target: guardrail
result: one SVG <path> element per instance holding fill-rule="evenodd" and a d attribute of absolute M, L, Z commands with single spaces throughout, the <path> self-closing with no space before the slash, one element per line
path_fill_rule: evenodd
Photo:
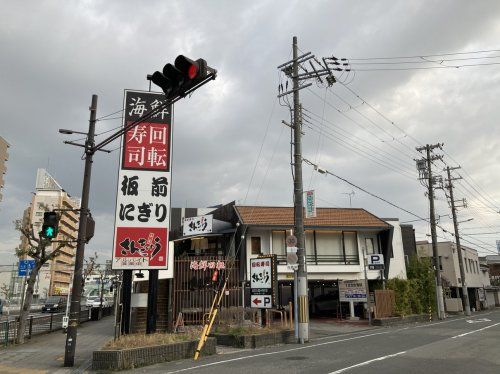
<path fill-rule="evenodd" d="M 50 313 L 50 314 L 38 316 L 31 315 L 27 317 L 27 321 L 24 334 L 25 338 L 29 340 L 33 336 L 52 332 L 63 329 L 62 324 L 65 313 Z M 19 327 L 19 316 L 15 316 L 15 318 L 13 319 L 0 322 L 0 342 L 5 346 L 15 341 Z M 91 308 L 80 311 L 79 318 L 80 324 L 91 320 L 96 320 L 101 317 L 113 314 L 113 307 L 112 307 L 102 309 L 101 316 L 95 317 L 97 313 L 93 313 L 93 309 L 99 310 L 96 308 Z"/>

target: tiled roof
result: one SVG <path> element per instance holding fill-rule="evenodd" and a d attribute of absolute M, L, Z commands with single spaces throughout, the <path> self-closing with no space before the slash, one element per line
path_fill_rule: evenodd
<path fill-rule="evenodd" d="M 374 227 L 378 228 L 385 227 L 389 228 L 390 225 L 367 211 L 363 209 L 343 208 L 317 208 L 317 216 L 314 218 L 304 219 L 304 225 L 311 227 Z M 293 226 L 294 220 L 294 211 L 292 207 L 245 206 L 234 206 L 244 225 Z"/>

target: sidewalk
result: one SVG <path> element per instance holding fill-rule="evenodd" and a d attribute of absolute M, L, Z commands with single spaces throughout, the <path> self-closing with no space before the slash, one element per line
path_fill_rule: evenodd
<path fill-rule="evenodd" d="M 63 368 L 66 335 L 59 331 L 48 334 L 36 336 L 22 345 L 16 346 L 10 346 L 6 348 L 0 348 L 0 373 L 4 373 L 8 374 L 12 373 L 33 373 L 37 374 L 46 373 L 80 373 L 91 366 L 91 362 L 92 352 L 105 344 L 108 340 L 112 339 L 114 330 L 114 316 L 104 318 L 99 321 L 90 321 L 80 325 L 78 329 L 76 354 L 75 357 L 75 366 L 72 368 Z"/>

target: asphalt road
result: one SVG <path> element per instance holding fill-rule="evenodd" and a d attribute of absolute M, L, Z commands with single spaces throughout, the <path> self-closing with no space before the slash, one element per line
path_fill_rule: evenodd
<path fill-rule="evenodd" d="M 199 361 L 187 360 L 156 365 L 134 370 L 134 372 L 188 373 L 212 373 L 216 374 L 229 373 L 297 373 L 328 374 L 395 373 L 455 373 L 500 373 L 500 309 L 484 313 L 477 313 L 471 318 L 457 317 L 438 322 L 414 325 L 403 327 L 380 328 L 341 335 L 320 338 L 303 345 L 290 344 L 272 348 L 240 351 L 233 353 L 201 358 Z"/>

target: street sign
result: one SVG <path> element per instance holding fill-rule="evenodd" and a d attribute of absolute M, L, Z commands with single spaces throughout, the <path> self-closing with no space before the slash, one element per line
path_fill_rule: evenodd
<path fill-rule="evenodd" d="M 251 307 L 256 308 L 271 308 L 275 303 L 275 299 L 277 284 L 277 268 L 276 255 L 267 255 L 250 259 L 250 279 Z"/>
<path fill-rule="evenodd" d="M 123 136 L 121 142 L 122 147 L 118 177 L 112 269 L 167 269 L 173 265 L 168 263 L 169 239 L 172 139 L 171 106 L 163 109 L 129 130 Z M 165 101 L 165 96 L 159 93 L 125 90 L 123 127 L 131 124 L 145 114 L 160 107 Z"/>
<path fill-rule="evenodd" d="M 67 316 L 63 316 L 62 321 L 62 328 L 64 329 L 68 327 L 69 319 L 69 317 Z"/>
<path fill-rule="evenodd" d="M 273 304 L 272 303 L 272 295 L 252 295 L 251 298 L 251 306 L 255 308 L 272 308 Z"/>
<path fill-rule="evenodd" d="M 297 270 L 298 268 L 298 264 L 297 247 L 288 247 L 286 248 L 287 252 L 287 268 L 290 270 Z"/>
<path fill-rule="evenodd" d="M 290 235 L 286 237 L 286 246 L 289 247 L 296 247 L 297 245 L 297 240 L 296 236 L 292 235 Z"/>
<path fill-rule="evenodd" d="M 316 208 L 315 195 L 315 191 L 313 190 L 309 190 L 311 191 L 305 191 L 304 193 L 305 207 L 305 218 L 312 218 L 316 217 Z"/>
<path fill-rule="evenodd" d="M 32 271 L 35 266 L 35 260 L 19 260 L 18 269 L 18 276 L 26 276 L 30 275 Z"/>
<path fill-rule="evenodd" d="M 382 254 L 369 254 L 368 257 L 368 264 L 371 265 L 384 265 L 384 258 Z"/>
<path fill-rule="evenodd" d="M 339 280 L 339 301 L 343 301 L 366 302 L 367 300 L 367 296 L 364 281 L 360 280 Z"/>

